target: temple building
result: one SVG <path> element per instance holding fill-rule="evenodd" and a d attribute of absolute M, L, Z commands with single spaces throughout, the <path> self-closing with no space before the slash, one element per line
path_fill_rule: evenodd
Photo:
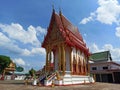
<path fill-rule="evenodd" d="M 46 58 L 45 73 L 48 75 L 44 75 L 42 76 L 40 80 L 42 81 L 44 79 L 44 85 L 51 85 L 54 79 L 54 84 L 57 85 L 68 85 L 85 83 L 89 83 L 94 82 L 93 78 L 89 76 L 89 73 L 88 58 L 90 54 L 85 42 L 84 42 L 82 37 L 77 27 L 71 24 L 69 20 L 63 15 L 61 11 L 60 10 L 59 14 L 55 12 L 54 8 L 53 10 L 49 26 L 47 32 L 47 33 L 42 44 L 42 47 L 44 47 L 46 51 Z M 46 76 L 46 79 L 42 77 L 43 77 Z"/>

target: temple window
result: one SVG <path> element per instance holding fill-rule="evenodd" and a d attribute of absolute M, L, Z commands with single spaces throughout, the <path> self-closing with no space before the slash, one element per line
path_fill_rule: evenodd
<path fill-rule="evenodd" d="M 97 70 L 97 67 L 92 67 L 92 70 Z"/>

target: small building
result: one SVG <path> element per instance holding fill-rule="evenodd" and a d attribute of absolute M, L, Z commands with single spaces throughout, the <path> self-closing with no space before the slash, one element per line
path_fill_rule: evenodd
<path fill-rule="evenodd" d="M 94 75 L 94 78 L 96 82 L 103 82 L 116 83 L 120 83 L 120 64 L 117 63 L 113 61 L 111 56 L 110 51 L 105 51 L 103 52 L 93 53 L 90 57 L 90 73 Z"/>
<path fill-rule="evenodd" d="M 14 74 L 15 68 L 15 62 L 14 64 L 12 60 L 8 67 L 5 68 L 3 74 L 2 78 L 5 80 L 14 80 L 15 76 Z"/>

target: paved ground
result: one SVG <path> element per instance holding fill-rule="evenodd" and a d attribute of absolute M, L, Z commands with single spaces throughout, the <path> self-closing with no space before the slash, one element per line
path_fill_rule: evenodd
<path fill-rule="evenodd" d="M 32 86 L 30 81 L 29 85 L 24 85 L 24 81 L 0 81 L 0 90 L 120 90 L 120 84 L 116 84 L 104 83 L 97 83 L 85 85 L 81 85 L 67 86 L 62 86 L 48 87 Z"/>

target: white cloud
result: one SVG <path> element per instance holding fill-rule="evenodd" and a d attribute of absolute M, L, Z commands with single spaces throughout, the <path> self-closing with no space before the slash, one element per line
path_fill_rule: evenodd
<path fill-rule="evenodd" d="M 88 18 L 84 18 L 80 23 L 81 24 L 86 24 L 88 22 L 93 20 L 93 19 L 90 15 Z"/>
<path fill-rule="evenodd" d="M 90 14 L 90 16 L 86 17 L 85 18 L 81 20 L 80 24 L 85 24 L 91 21 L 94 21 L 95 20 L 100 22 L 104 24 L 110 25 L 114 24 L 113 23 L 117 25 L 116 31 L 115 35 L 120 38 L 120 26 L 119 28 L 120 24 L 120 5 L 118 1 L 119 0 L 98 0 L 98 4 L 99 6 L 95 11 Z"/>
<path fill-rule="evenodd" d="M 19 48 L 18 46 L 13 43 L 15 41 L 13 40 L 14 41 L 11 40 L 1 32 L 0 33 L 0 47 L 4 48 L 15 53 L 19 53 L 24 51 L 24 50 Z"/>
<path fill-rule="evenodd" d="M 104 50 L 113 50 L 113 46 L 110 44 L 105 44 L 103 47 Z"/>
<path fill-rule="evenodd" d="M 44 34 L 46 30 L 45 29 L 40 27 L 41 26 L 36 27 L 36 28 L 31 25 L 29 26 L 27 30 L 23 29 L 23 28 L 20 24 L 16 23 L 11 23 L 11 25 L 5 24 L 0 24 L 1 31 L 2 30 L 5 34 L 6 32 L 10 39 L 11 38 L 15 40 L 17 40 L 25 44 L 29 43 L 36 46 L 40 46 L 41 44 L 38 39 L 36 35 L 38 30 L 40 32 L 38 33 L 43 33 Z"/>
<path fill-rule="evenodd" d="M 41 45 L 41 44 L 36 35 L 36 33 L 43 34 L 45 34 L 46 30 L 45 29 L 40 27 L 41 26 L 37 26 L 36 28 L 31 25 L 29 26 L 27 30 L 24 30 L 22 26 L 19 24 L 12 23 L 11 25 L 5 24 L 0 24 L 0 47 L 1 47 L 8 50 L 10 52 L 18 54 L 25 56 L 29 56 L 32 55 L 32 56 L 37 54 L 40 55 L 40 54 L 45 55 L 45 50 L 39 46 Z M 30 43 L 32 45 L 29 45 L 29 47 L 26 45 Z M 18 42 L 19 41 L 21 42 Z"/>
<path fill-rule="evenodd" d="M 40 55 L 45 55 L 46 53 L 44 48 L 32 48 L 31 50 L 25 49 L 24 50 L 22 54 L 21 52 L 22 55 L 29 56 L 37 55 L 42 54 Z"/>
<path fill-rule="evenodd" d="M 111 53 L 111 57 L 112 55 L 113 60 L 120 60 L 120 48 L 115 48 L 110 44 L 105 44 L 102 48 L 98 48 L 98 47 L 94 42 L 90 47 L 90 51 L 92 51 L 92 53 L 104 51 L 108 51 L 108 49 Z"/>
<path fill-rule="evenodd" d="M 80 24 L 85 24 L 91 21 L 94 21 L 95 16 L 96 17 L 95 13 L 92 12 L 89 17 L 85 18 L 81 20 Z"/>
<path fill-rule="evenodd" d="M 80 24 L 86 24 L 86 23 L 91 21 L 96 20 L 102 23 L 106 24 L 110 24 L 110 25 L 114 23 L 118 24 L 116 25 L 120 24 L 120 5 L 118 1 L 116 0 L 98 0 L 98 5 L 100 6 L 96 9 L 97 10 L 91 13 L 93 14 L 90 14 L 90 16 L 86 18 L 85 18 L 82 20 L 81 20 Z"/>
<path fill-rule="evenodd" d="M 5 43 L 10 43 L 12 41 L 10 39 L 1 32 L 0 33 L 0 45 L 4 44 Z"/>
<path fill-rule="evenodd" d="M 119 23 L 118 19 L 119 21 L 120 11 L 120 5 L 117 0 L 98 0 L 99 7 L 97 8 L 96 12 L 97 16 L 97 20 L 101 22 L 102 23 L 106 24 L 110 24 L 114 23 L 118 24 Z"/>
<path fill-rule="evenodd" d="M 21 65 L 25 66 L 26 64 L 24 60 L 20 58 L 15 58 L 14 61 L 17 65 Z"/>
<path fill-rule="evenodd" d="M 120 27 L 117 27 L 116 29 L 116 33 L 115 33 L 117 37 L 120 37 Z"/>
<path fill-rule="evenodd" d="M 37 54 L 42 53 L 40 54 L 45 54 L 45 49 L 43 48 L 34 48 L 31 50 L 31 54 Z"/>
<path fill-rule="evenodd" d="M 94 42 L 90 47 L 90 51 L 94 53 L 95 52 L 99 52 L 100 51 L 98 47 Z"/>
<path fill-rule="evenodd" d="M 45 49 L 44 48 L 40 48 L 32 47 L 32 49 L 31 50 L 25 49 L 27 48 L 23 49 L 21 48 L 17 45 L 12 42 L 12 40 L 11 40 L 6 36 L 2 33 L 0 31 L 0 40 L 1 44 L 0 42 L 0 47 L 4 48 L 10 51 L 11 52 L 25 56 L 33 55 L 40 54 L 45 55 Z"/>
<path fill-rule="evenodd" d="M 36 26 L 36 31 L 43 34 L 46 34 L 46 29 L 43 28 L 39 26 L 37 28 Z"/>
<path fill-rule="evenodd" d="M 115 48 L 110 44 L 105 44 L 103 48 L 103 49 L 108 50 L 110 50 L 113 58 L 116 60 L 120 60 L 120 48 Z"/>

